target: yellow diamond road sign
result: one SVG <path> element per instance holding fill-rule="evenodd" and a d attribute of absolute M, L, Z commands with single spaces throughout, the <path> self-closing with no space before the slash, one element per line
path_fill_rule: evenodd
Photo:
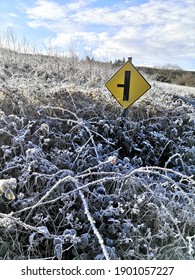
<path fill-rule="evenodd" d="M 127 61 L 106 83 L 107 88 L 117 100 L 120 104 L 125 109 L 131 105 L 138 99 L 147 91 L 152 87 L 150 85 L 130 61 Z"/>

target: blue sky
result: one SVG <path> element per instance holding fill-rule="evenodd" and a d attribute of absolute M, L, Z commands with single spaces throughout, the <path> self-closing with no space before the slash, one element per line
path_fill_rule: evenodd
<path fill-rule="evenodd" d="M 0 15 L 1 21 L 0 34 L 2 44 L 7 28 L 12 27 L 17 35 L 18 41 L 24 38 L 42 48 L 47 48 L 52 47 L 68 53 L 72 49 L 82 57 L 89 56 L 106 61 L 132 56 L 135 65 L 160 66 L 168 64 L 177 65 L 187 70 L 195 70 L 195 0 L 95 0 L 0 0 Z"/>

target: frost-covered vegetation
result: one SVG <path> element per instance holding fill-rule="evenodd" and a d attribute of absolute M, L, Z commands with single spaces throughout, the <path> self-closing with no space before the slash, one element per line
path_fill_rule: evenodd
<path fill-rule="evenodd" d="M 0 259 L 7 259 L 119 259 L 126 260 L 137 259 L 195 259 L 195 93 L 195 89 L 151 81 L 152 88 L 129 109 L 129 119 L 121 119 L 122 109 L 104 87 L 104 83 L 116 70 L 111 63 L 101 63 L 89 59 L 81 61 L 75 56 L 64 57 L 22 54 L 1 49 L 0 54 Z"/>

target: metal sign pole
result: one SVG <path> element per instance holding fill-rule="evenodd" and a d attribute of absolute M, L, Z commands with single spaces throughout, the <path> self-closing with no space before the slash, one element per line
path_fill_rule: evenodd
<path fill-rule="evenodd" d="M 127 108 L 125 109 L 124 110 L 122 114 L 122 117 L 127 119 L 128 117 L 129 108 Z M 128 57 L 128 61 L 131 62 L 132 62 L 132 57 Z M 129 81 L 129 85 L 130 87 L 130 79 Z M 129 87 L 128 89 L 129 92 Z"/>

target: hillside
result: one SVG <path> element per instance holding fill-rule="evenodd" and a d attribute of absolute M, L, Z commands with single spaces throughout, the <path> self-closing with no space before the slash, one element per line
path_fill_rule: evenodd
<path fill-rule="evenodd" d="M 116 70 L 111 63 L 105 63 L 88 60 L 79 61 L 77 57 L 64 57 L 20 54 L 0 49 L 0 259 L 7 259 L 127 259 L 195 259 L 195 187 L 195 88 L 170 84 L 152 80 L 147 72 L 147 79 L 153 87 L 130 108 L 128 120 L 121 118 L 122 109 L 104 86 L 105 82 Z"/>
<path fill-rule="evenodd" d="M 146 67 L 138 67 L 140 71 L 141 71 L 150 76 L 151 79 L 158 81 L 174 84 L 192 87 L 195 87 L 195 71 L 187 71 L 177 68 L 179 69 L 169 69 L 165 67 L 163 68 L 158 68 L 152 67 L 154 68 Z"/>

